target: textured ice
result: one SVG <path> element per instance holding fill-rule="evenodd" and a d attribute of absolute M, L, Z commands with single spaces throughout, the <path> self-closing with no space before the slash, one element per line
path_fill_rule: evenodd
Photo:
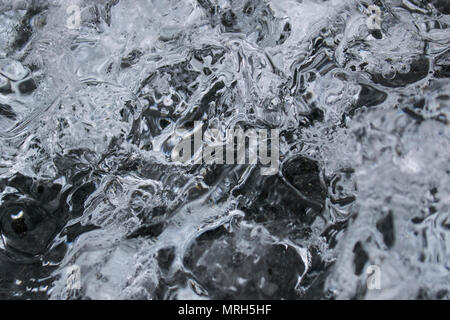
<path fill-rule="evenodd" d="M 144 0 L 0 1 L 0 215 L 2 240 L 0 244 L 0 299 L 73 299 L 448 299 L 450 295 L 450 30 L 450 6 L 448 0 L 384 0 Z M 194 121 L 203 121 L 204 127 L 225 130 L 239 125 L 248 128 L 280 129 L 280 167 L 277 176 L 261 176 L 258 165 L 183 165 L 170 159 L 180 129 L 195 131 Z M 381 273 L 379 289 L 367 285 L 374 267 Z M 73 8 L 80 9 L 80 26 L 74 25 Z"/>

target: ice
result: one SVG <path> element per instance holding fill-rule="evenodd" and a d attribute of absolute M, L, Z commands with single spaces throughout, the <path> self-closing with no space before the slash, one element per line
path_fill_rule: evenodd
<path fill-rule="evenodd" d="M 264 299 L 449 299 L 450 130 L 449 125 L 450 91 L 450 18 L 447 1 L 300 0 L 169 0 L 100 0 L 42 1 L 3 1 L 0 7 L 0 215 L 1 226 L 0 257 L 1 298 L 62 299 L 204 299 L 227 298 Z M 280 130 L 280 156 L 277 174 L 262 176 L 260 165 L 187 163 L 174 162 L 171 156 L 181 137 L 212 129 L 225 131 L 234 128 Z"/>

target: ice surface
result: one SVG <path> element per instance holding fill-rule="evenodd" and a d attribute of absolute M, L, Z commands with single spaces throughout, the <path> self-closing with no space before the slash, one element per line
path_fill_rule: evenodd
<path fill-rule="evenodd" d="M 43 299 L 201 299 L 210 298 L 279 299 L 379 299 L 450 298 L 450 126 L 450 11 L 446 1 L 296 0 L 104 0 L 36 1 L 2 1 L 0 5 L 0 212 L 2 240 L 0 244 L 0 297 Z M 203 121 L 203 128 L 228 129 L 238 125 L 251 129 L 280 129 L 280 167 L 277 175 L 261 177 L 259 165 L 187 165 L 172 161 L 170 156 L 181 130 L 195 131 L 194 121 Z"/>

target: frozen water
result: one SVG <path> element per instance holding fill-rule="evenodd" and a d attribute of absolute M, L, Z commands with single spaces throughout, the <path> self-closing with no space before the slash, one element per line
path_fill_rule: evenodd
<path fill-rule="evenodd" d="M 448 299 L 450 295 L 450 30 L 450 7 L 445 0 L 324 0 L 100 0 L 0 1 L 0 216 L 2 240 L 0 244 L 0 297 L 42 299 L 203 299 L 207 298 L 278 299 Z M 170 160 L 176 137 L 182 129 L 195 131 L 194 121 L 203 121 L 203 127 L 224 130 L 236 127 L 280 130 L 280 167 L 277 175 L 262 176 L 258 165 L 184 165 Z"/>

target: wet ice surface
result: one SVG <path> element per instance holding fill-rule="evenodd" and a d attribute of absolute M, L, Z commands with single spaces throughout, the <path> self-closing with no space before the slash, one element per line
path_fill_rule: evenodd
<path fill-rule="evenodd" d="M 228 0 L 3 1 L 0 7 L 0 189 L 1 193 L 0 298 L 63 299 L 295 299 L 450 298 L 450 226 L 450 80 L 450 6 L 446 0 L 419 1 L 307 0 L 299 1 Z M 280 166 L 278 175 L 262 176 L 258 165 L 184 165 L 171 160 L 174 133 L 182 129 L 194 130 L 193 121 L 203 121 L 205 128 L 280 128 Z M 366 285 L 373 269 L 380 271 L 380 290 Z M 81 9 L 79 29 L 74 27 L 71 4 Z M 79 282 L 74 285 L 68 270 L 79 269 Z"/>

